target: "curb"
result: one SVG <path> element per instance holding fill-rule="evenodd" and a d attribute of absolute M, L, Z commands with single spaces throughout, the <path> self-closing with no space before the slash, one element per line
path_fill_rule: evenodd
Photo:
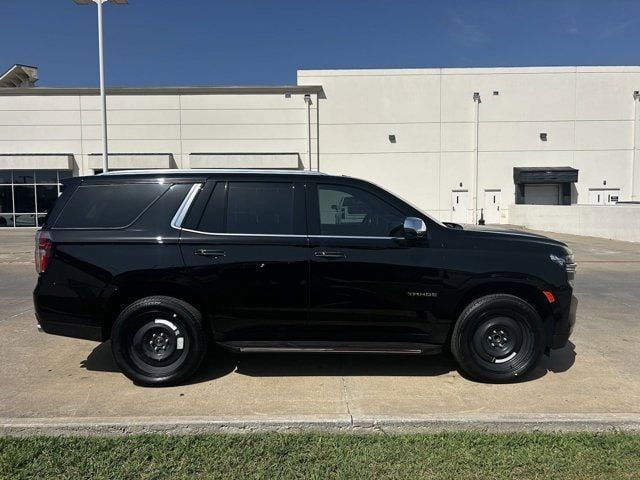
<path fill-rule="evenodd" d="M 640 414 L 451 414 L 404 417 L 381 416 L 373 417 L 347 415 L 282 417 L 235 416 L 231 417 L 173 417 L 160 420 L 154 417 L 116 418 L 101 417 L 93 418 L 0 418 L 0 436 L 24 437 L 31 436 L 108 436 L 150 434 L 167 434 L 172 435 L 226 433 L 256 433 L 317 432 L 340 433 L 431 433 L 472 431 L 492 433 L 535 432 L 627 432 L 640 433 Z"/>

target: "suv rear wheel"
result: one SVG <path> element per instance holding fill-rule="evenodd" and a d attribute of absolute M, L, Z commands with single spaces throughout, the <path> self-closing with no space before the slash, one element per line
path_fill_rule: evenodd
<path fill-rule="evenodd" d="M 206 353 L 206 337 L 202 322 L 202 315 L 196 308 L 181 300 L 164 296 L 154 296 L 138 300 L 124 309 L 117 318 L 113 326 L 111 338 L 114 358 L 125 375 L 138 384 L 148 386 L 165 386 L 177 384 L 185 380 L 195 372 L 202 362 Z"/>
<path fill-rule="evenodd" d="M 454 328 L 451 343 L 452 352 L 461 369 L 474 379 L 492 382 L 511 382 L 519 379 L 533 369 L 539 362 L 543 353 L 543 325 L 540 316 L 530 304 L 516 296 L 504 294 L 495 294 L 478 298 L 468 305 L 461 314 Z"/>

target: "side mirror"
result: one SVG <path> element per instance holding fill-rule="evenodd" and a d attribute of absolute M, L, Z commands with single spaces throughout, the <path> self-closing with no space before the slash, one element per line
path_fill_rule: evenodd
<path fill-rule="evenodd" d="M 406 217 L 404 221 L 404 233 L 407 238 L 418 238 L 423 237 L 426 233 L 426 226 L 423 220 L 419 218 L 415 217 Z"/>
<path fill-rule="evenodd" d="M 331 209 L 337 211 L 338 211 L 338 206 L 334 204 L 332 206 L 331 204 Z"/>

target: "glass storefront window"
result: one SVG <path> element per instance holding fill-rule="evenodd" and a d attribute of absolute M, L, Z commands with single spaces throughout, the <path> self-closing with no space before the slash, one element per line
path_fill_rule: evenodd
<path fill-rule="evenodd" d="M 14 185 L 14 196 L 15 212 L 33 212 L 36 210 L 35 205 L 35 185 Z"/>
<path fill-rule="evenodd" d="M 23 184 L 33 184 L 35 178 L 33 170 L 13 170 L 13 183 L 18 184 L 18 183 Z"/>
<path fill-rule="evenodd" d="M 48 212 L 57 198 L 58 196 L 58 185 L 36 185 L 37 199 L 37 212 Z"/>
<path fill-rule="evenodd" d="M 30 227 L 41 226 L 44 222 L 47 213 L 59 195 L 62 190 L 61 179 L 72 177 L 72 172 L 64 170 L 0 170 L 0 227 Z"/>
<path fill-rule="evenodd" d="M 58 179 L 57 174 L 59 173 L 55 170 L 41 170 L 36 172 L 36 184 L 58 184 Z"/>

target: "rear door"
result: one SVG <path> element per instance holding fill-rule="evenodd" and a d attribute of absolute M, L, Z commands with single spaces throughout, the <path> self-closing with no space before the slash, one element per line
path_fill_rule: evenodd
<path fill-rule="evenodd" d="M 306 226 L 304 184 L 289 177 L 276 175 L 262 178 L 232 177 L 212 180 L 207 183 L 191 211 L 181 234 L 181 250 L 190 277 L 194 280 L 207 302 L 217 337 L 221 340 L 281 340 L 298 337 L 306 325 L 308 302 L 308 251 Z"/>

